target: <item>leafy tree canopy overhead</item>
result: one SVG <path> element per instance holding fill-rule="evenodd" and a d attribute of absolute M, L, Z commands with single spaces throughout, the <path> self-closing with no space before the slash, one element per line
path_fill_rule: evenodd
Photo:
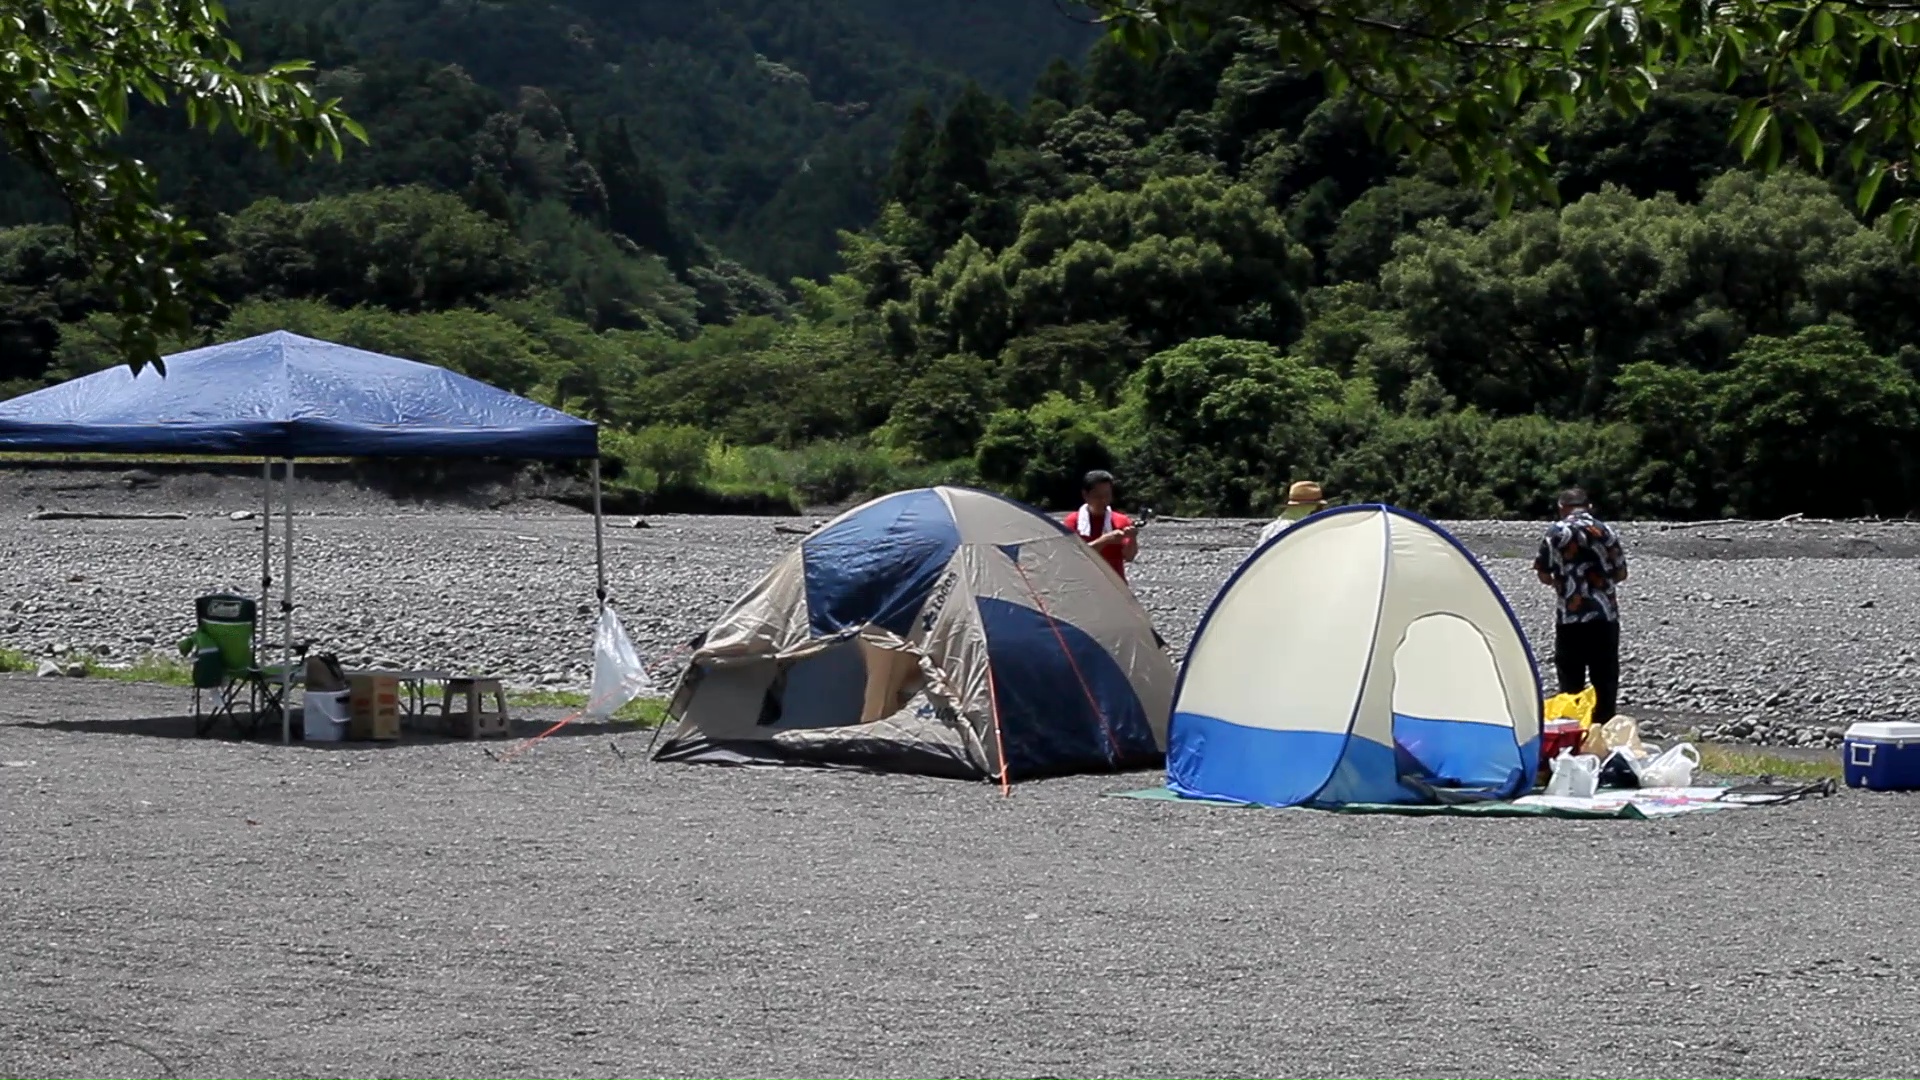
<path fill-rule="evenodd" d="M 1857 185 L 1856 205 L 1864 213 L 1877 209 L 1886 179 L 1903 189 L 1920 165 L 1920 7 L 1895 0 L 1509 0 L 1089 0 L 1089 4 L 1134 51 L 1151 54 L 1165 41 L 1204 41 L 1209 27 L 1241 18 L 1268 32 L 1283 58 L 1322 77 L 1333 93 L 1349 91 L 1363 104 L 1368 131 L 1390 150 L 1449 157 L 1463 179 L 1490 188 L 1503 215 L 1518 193 L 1553 198 L 1552 164 L 1530 118 L 1544 108 L 1570 121 L 1583 103 L 1606 103 L 1622 114 L 1642 113 L 1665 83 L 1703 60 L 1740 102 L 1727 136 L 1742 158 L 1770 170 L 1794 153 L 1816 170 L 1834 170 Z M 1910 254 L 1920 255 L 1920 204 L 1902 190 L 1883 207 Z M 1837 155 L 1830 155 L 1818 122 L 1837 110 L 1848 133 Z"/>
<path fill-rule="evenodd" d="M 121 343 L 133 368 L 159 363 L 160 334 L 190 328 L 195 277 L 194 247 L 203 237 L 161 204 L 153 171 L 114 145 L 135 101 L 183 108 L 190 125 L 210 131 L 228 125 L 284 158 L 324 151 L 340 155 L 345 137 L 365 138 L 334 101 L 318 99 L 302 77 L 308 65 L 285 63 L 259 74 L 241 71 L 239 47 L 226 34 L 226 15 L 217 0 L 129 3 L 112 0 L 5 0 L 0 3 L 0 140 L 57 188 L 71 211 L 72 223 L 122 310 Z"/>

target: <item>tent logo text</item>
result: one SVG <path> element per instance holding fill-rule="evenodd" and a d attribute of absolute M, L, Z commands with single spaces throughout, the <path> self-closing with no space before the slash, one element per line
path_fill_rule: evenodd
<path fill-rule="evenodd" d="M 923 632 L 930 632 L 938 618 L 940 612 L 949 598 L 955 584 L 957 575 L 955 571 L 949 570 L 942 578 L 922 612 L 921 621 Z"/>

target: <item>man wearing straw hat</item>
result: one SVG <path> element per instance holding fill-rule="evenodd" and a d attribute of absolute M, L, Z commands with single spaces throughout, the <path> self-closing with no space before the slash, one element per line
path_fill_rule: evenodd
<path fill-rule="evenodd" d="M 1279 516 L 1262 529 L 1256 546 L 1262 545 L 1298 522 L 1324 509 L 1327 505 L 1322 488 L 1317 482 L 1305 480 L 1295 482 L 1290 486 L 1287 503 Z"/>

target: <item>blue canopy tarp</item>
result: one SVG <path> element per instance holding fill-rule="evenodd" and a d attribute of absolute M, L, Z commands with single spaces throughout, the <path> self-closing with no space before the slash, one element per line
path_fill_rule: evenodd
<path fill-rule="evenodd" d="M 495 457 L 528 460 L 597 459 L 597 425 L 439 367 L 277 331 L 166 357 L 164 376 L 148 367 L 137 375 L 122 365 L 0 403 L 0 451 L 223 454 L 291 459 L 305 457 Z"/>
<path fill-rule="evenodd" d="M 491 457 L 530 460 L 588 459 L 591 464 L 598 593 L 604 603 L 606 582 L 596 424 L 438 367 L 278 331 L 166 357 L 164 375 L 148 367 L 137 375 L 123 365 L 0 403 L 0 451 L 237 455 L 284 459 L 284 567 L 281 612 L 284 657 L 281 700 L 290 704 L 295 679 L 292 628 L 294 560 L 292 486 L 295 459 L 306 457 Z M 262 612 L 271 587 L 271 462 L 262 471 L 269 487 L 262 541 Z M 280 708 L 282 740 L 290 740 L 290 713 Z"/>

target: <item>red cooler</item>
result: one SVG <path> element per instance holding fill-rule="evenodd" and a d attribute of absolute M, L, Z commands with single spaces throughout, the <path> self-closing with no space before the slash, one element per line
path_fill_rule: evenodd
<path fill-rule="evenodd" d="M 1585 731 L 1578 720 L 1550 720 L 1544 725 L 1541 743 L 1541 756 L 1539 766 L 1539 781 L 1544 784 L 1551 776 L 1551 762 L 1564 748 L 1568 753 L 1578 755 Z"/>

